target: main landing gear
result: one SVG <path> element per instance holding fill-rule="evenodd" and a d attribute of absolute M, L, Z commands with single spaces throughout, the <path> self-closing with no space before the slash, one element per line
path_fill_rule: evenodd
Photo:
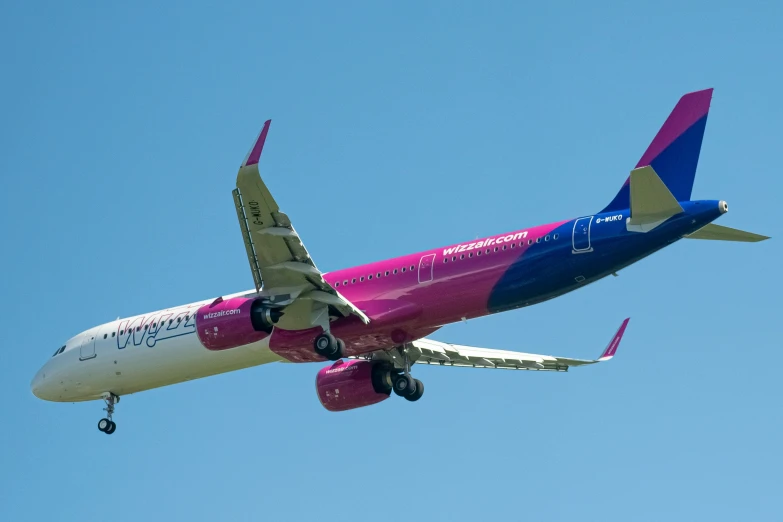
<path fill-rule="evenodd" d="M 334 337 L 330 332 L 324 332 L 316 337 L 314 344 L 314 348 L 316 353 L 332 361 L 336 361 L 344 357 L 345 353 L 345 345 L 343 341 Z"/>
<path fill-rule="evenodd" d="M 424 390 L 424 386 L 421 381 L 412 377 L 410 373 L 410 364 L 407 347 L 398 349 L 402 353 L 403 365 L 403 373 L 392 374 L 392 388 L 396 395 L 403 397 L 409 401 L 414 402 L 418 400 L 423 396 Z"/>
<path fill-rule="evenodd" d="M 116 429 L 116 423 L 112 421 L 112 416 L 114 412 L 115 404 L 119 403 L 120 397 L 112 393 L 107 393 L 102 397 L 106 404 L 106 408 L 103 410 L 107 412 L 107 417 L 100 420 L 98 426 L 99 431 L 103 432 L 109 435 L 113 433 Z"/>

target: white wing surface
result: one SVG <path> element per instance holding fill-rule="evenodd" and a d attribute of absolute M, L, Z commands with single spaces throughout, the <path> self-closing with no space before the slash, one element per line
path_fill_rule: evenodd
<path fill-rule="evenodd" d="M 359 310 L 326 282 L 295 230 L 288 216 L 282 212 L 260 176 L 258 164 L 271 121 L 267 120 L 239 170 L 233 195 L 239 222 L 256 290 L 273 299 L 278 296 L 290 299 L 304 298 L 332 306 L 345 316 L 352 314 L 357 315 L 365 324 L 370 321 L 365 314 Z"/>
<path fill-rule="evenodd" d="M 567 371 L 569 367 L 586 365 L 607 361 L 614 357 L 630 318 L 626 318 L 598 359 L 591 360 L 577 359 L 571 358 L 467 346 L 452 344 L 425 339 L 421 339 L 410 343 L 413 349 L 410 356 L 415 362 L 443 366 L 471 367 L 482 368 L 557 371 Z"/>

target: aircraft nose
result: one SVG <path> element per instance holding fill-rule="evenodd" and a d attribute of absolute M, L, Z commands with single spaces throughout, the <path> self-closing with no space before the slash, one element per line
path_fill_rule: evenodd
<path fill-rule="evenodd" d="M 43 366 L 36 374 L 33 378 L 30 385 L 33 394 L 40 399 L 45 400 L 54 400 L 53 397 L 54 396 L 51 381 L 51 379 L 47 380 L 45 371 L 47 367 Z"/>

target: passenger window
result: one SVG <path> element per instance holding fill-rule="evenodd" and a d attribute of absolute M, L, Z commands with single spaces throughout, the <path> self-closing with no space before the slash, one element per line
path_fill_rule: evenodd
<path fill-rule="evenodd" d="M 531 239 L 528 240 L 528 245 L 532 245 L 533 244 L 533 240 Z"/>
<path fill-rule="evenodd" d="M 403 267 L 402 270 L 403 273 L 406 272 L 406 267 Z"/>
<path fill-rule="evenodd" d="M 559 238 L 559 234 L 554 234 L 553 239 L 556 240 Z"/>
<path fill-rule="evenodd" d="M 354 278 L 352 278 L 351 282 L 353 285 L 356 281 L 356 279 Z"/>
<path fill-rule="evenodd" d="M 360 278 L 360 282 L 363 282 L 364 280 L 364 276 L 361 276 Z"/>
<path fill-rule="evenodd" d="M 512 249 L 515 248 L 515 243 L 513 243 L 510 245 Z"/>
<path fill-rule="evenodd" d="M 372 280 L 373 276 L 371 273 L 368 277 L 368 280 Z"/>
<path fill-rule="evenodd" d="M 141 330 L 141 327 L 139 326 L 137 326 L 136 330 L 137 332 Z"/>
<path fill-rule="evenodd" d="M 507 249 L 506 245 L 503 245 L 502 250 L 506 251 L 505 250 Z"/>
<path fill-rule="evenodd" d="M 479 249 L 476 254 L 478 256 L 480 256 L 482 253 L 481 249 L 480 251 Z"/>
<path fill-rule="evenodd" d="M 111 335 L 113 339 L 115 336 L 115 332 L 111 332 L 113 333 Z"/>
<path fill-rule="evenodd" d="M 464 259 L 465 258 L 464 254 L 461 254 L 460 259 Z"/>
<path fill-rule="evenodd" d="M 452 261 L 456 261 L 457 257 L 456 259 L 456 256 L 453 256 L 452 259 Z"/>
<path fill-rule="evenodd" d="M 415 266 L 413 265 L 412 266 L 411 264 L 410 269 L 412 272 L 415 268 Z"/>
<path fill-rule="evenodd" d="M 348 283 L 348 281 L 346 280 L 343 281 L 343 286 L 346 286 Z"/>
<path fill-rule="evenodd" d="M 393 273 L 395 276 L 398 272 L 398 270 L 396 269 L 395 270 L 394 268 Z"/>
<path fill-rule="evenodd" d="M 120 333 L 122 336 L 124 334 L 124 330 L 121 330 Z"/>
<path fill-rule="evenodd" d="M 468 257 L 471 258 L 473 257 L 473 253 L 471 252 Z"/>
<path fill-rule="evenodd" d="M 444 258 L 444 261 L 443 259 L 444 264 L 448 262 L 448 258 Z"/>
<path fill-rule="evenodd" d="M 104 334 L 103 338 L 106 339 L 107 339 L 107 335 L 109 334 Z"/>
<path fill-rule="evenodd" d="M 539 237 L 535 239 L 536 243 L 540 243 L 541 242 L 541 238 Z"/>
<path fill-rule="evenodd" d="M 549 241 L 550 240 L 550 236 L 548 235 L 545 236 L 545 241 Z"/>
<path fill-rule="evenodd" d="M 486 250 L 485 254 L 489 254 L 490 253 L 490 249 L 486 249 Z"/>
<path fill-rule="evenodd" d="M 340 285 L 339 281 L 338 283 L 337 281 L 335 284 L 335 287 L 339 287 Z"/>
<path fill-rule="evenodd" d="M 499 248 L 497 247 L 495 247 L 494 250 L 494 252 L 498 252 Z"/>
<path fill-rule="evenodd" d="M 173 319 L 170 319 L 169 322 L 170 325 L 173 324 Z"/>
<path fill-rule="evenodd" d="M 387 271 L 389 270 L 385 271 L 385 276 L 388 276 L 389 275 L 389 271 Z"/>
<path fill-rule="evenodd" d="M 149 325 L 144 325 L 144 330 L 147 330 L 148 326 Z"/>

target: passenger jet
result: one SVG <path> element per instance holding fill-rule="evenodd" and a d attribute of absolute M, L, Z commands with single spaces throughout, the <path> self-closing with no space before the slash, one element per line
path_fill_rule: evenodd
<path fill-rule="evenodd" d="M 711 223 L 729 210 L 726 201 L 690 199 L 712 95 L 712 88 L 683 95 L 613 200 L 600 212 L 328 273 L 319 270 L 289 218 L 280 208 L 260 177 L 258 166 L 271 121 L 267 121 L 240 167 L 232 196 L 254 284 L 251 290 L 117 320 L 88 329 L 65 342 L 35 375 L 30 388 L 41 399 L 64 402 L 104 399 L 106 416 L 97 423 L 99 430 L 110 435 L 117 427 L 112 417 L 120 396 L 271 362 L 332 362 L 316 374 L 316 392 L 321 403 L 328 411 L 342 411 L 377 404 L 395 394 L 413 402 L 423 397 L 424 384 L 410 374 L 414 364 L 460 367 L 566 372 L 569 368 L 613 359 L 629 320 L 625 319 L 599 358 L 588 360 L 457 345 L 428 338 L 446 324 L 537 304 L 572 291 L 612 274 L 683 238 L 754 242 L 768 238 Z"/>

